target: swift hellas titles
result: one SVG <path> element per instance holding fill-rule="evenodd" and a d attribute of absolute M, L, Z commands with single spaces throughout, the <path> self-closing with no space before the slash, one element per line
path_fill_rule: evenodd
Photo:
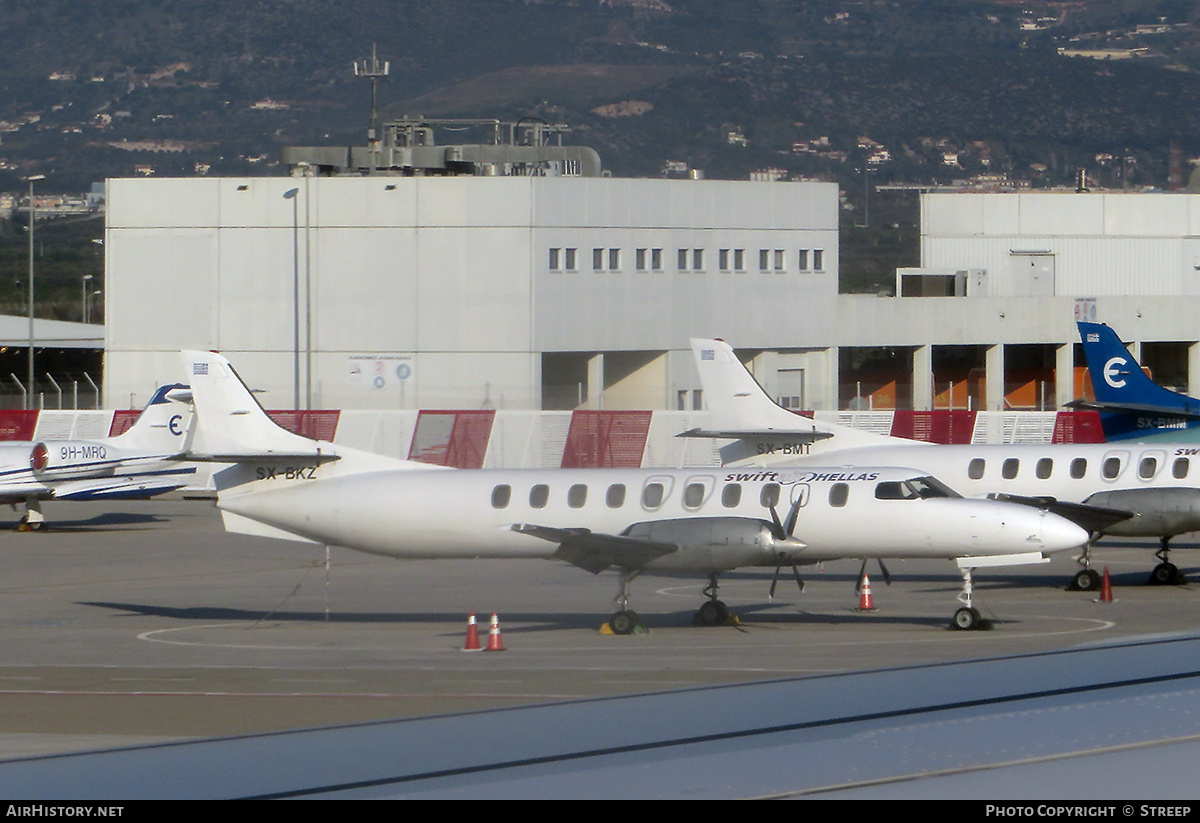
<path fill-rule="evenodd" d="M 1102 324 L 1079 322 L 1078 327 L 1095 397 L 1095 401 L 1075 401 L 1070 405 L 1098 410 L 1106 441 L 1167 441 L 1173 443 L 1188 442 L 1200 447 L 1200 400 L 1170 390 L 1156 384 L 1141 368 L 1112 328 Z"/>
<path fill-rule="evenodd" d="M 980 620 L 970 601 L 972 568 L 1044 561 L 1049 554 L 1083 545 L 1087 532 L 1061 517 L 1024 506 L 963 498 L 923 472 L 887 467 L 722 470 L 581 469 L 577 470 L 453 470 L 373 455 L 289 434 L 270 421 L 225 359 L 214 353 L 186 352 L 197 419 L 191 457 L 234 464 L 214 475 L 227 530 L 340 546 L 397 558 L 463 558 L 560 559 L 596 574 L 612 567 L 619 571 L 618 611 L 608 621 L 616 633 L 630 633 L 640 622 L 628 604 L 630 582 L 642 572 L 693 572 L 710 579 L 697 622 L 723 623 L 729 612 L 717 597 L 718 575 L 741 566 L 791 567 L 838 558 L 922 557 L 955 560 L 965 577 L 955 625 L 970 629 Z"/>
<path fill-rule="evenodd" d="M 180 488 L 197 472 L 195 466 L 184 465 L 177 457 L 183 450 L 191 416 L 187 387 L 176 384 L 159 388 L 132 426 L 121 435 L 93 440 L 48 440 L 36 442 L 12 442 L 0 444 L 0 502 L 27 504 L 22 526 L 35 530 L 45 523 L 40 504 L 45 499 L 79 500 L 147 498 Z"/>
<path fill-rule="evenodd" d="M 718 340 L 692 340 L 693 351 L 710 410 L 710 427 L 707 431 L 694 430 L 683 435 L 725 437 L 735 441 L 720 451 L 726 463 L 736 465 L 906 465 L 939 478 L 960 492 L 972 496 L 1001 496 L 1058 512 L 1085 527 L 1095 540 L 1104 535 L 1160 537 L 1159 562 L 1151 574 L 1151 583 L 1184 582 L 1169 558 L 1169 541 L 1174 536 L 1200 528 L 1200 454 L 1194 444 L 1177 445 L 1163 442 L 1067 445 L 941 445 L 896 438 L 804 418 L 779 407 L 765 393 L 725 342 Z M 1073 586 L 1084 590 L 1097 587 L 1100 577 L 1090 566 L 1090 540 L 1079 559 L 1084 568 L 1074 577 Z M 783 442 L 803 444 L 803 455 L 784 455 L 770 446 Z"/>

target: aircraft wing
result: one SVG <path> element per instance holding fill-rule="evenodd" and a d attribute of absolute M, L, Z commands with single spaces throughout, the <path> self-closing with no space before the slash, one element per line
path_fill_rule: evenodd
<path fill-rule="evenodd" d="M 54 484 L 53 493 L 54 499 L 75 501 L 101 499 L 144 499 L 177 490 L 186 486 L 194 474 L 194 470 L 161 477 L 101 478 Z"/>
<path fill-rule="evenodd" d="M 679 550 L 676 544 L 618 535 L 596 533 L 584 528 L 558 528 L 527 524 L 513 524 L 510 529 L 517 532 L 560 544 L 556 556 L 563 560 L 593 573 L 598 573 L 612 566 L 635 568 L 642 566 L 656 558 Z"/>
<path fill-rule="evenodd" d="M 1135 512 L 1079 503 L 1072 503 L 1058 500 L 1052 497 L 1032 497 L 998 493 L 988 495 L 989 499 L 1016 503 L 1046 510 L 1060 516 L 1093 533 L 1102 531 L 1113 524 L 1135 517 Z"/>

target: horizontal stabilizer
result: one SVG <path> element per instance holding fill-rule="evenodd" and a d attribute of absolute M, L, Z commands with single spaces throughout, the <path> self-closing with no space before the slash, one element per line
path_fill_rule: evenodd
<path fill-rule="evenodd" d="M 1103 401 L 1080 399 L 1076 399 L 1065 404 L 1066 407 L 1075 409 L 1110 412 L 1121 412 L 1160 415 L 1166 417 L 1194 420 L 1200 420 L 1200 410 L 1194 410 L 1183 408 L 1177 405 L 1170 405 L 1113 401 Z"/>
<path fill-rule="evenodd" d="M 677 437 L 732 439 L 754 439 L 766 441 L 772 439 L 785 439 L 789 442 L 811 443 L 834 437 L 832 433 L 809 430 L 783 431 L 778 429 L 768 430 L 705 430 L 697 428 L 678 433 Z"/>

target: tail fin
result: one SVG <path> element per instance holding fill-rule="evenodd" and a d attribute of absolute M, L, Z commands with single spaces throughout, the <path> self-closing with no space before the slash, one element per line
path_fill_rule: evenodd
<path fill-rule="evenodd" d="M 242 464 L 280 463 L 290 461 L 312 466 L 349 458 L 354 467 L 342 467 L 341 473 L 400 467 L 430 469 L 435 467 L 360 451 L 325 441 L 314 440 L 287 431 L 271 420 L 226 358 L 217 353 L 184 350 L 185 371 L 190 375 L 192 396 L 196 418 L 187 450 L 191 459 Z"/>
<path fill-rule="evenodd" d="M 176 455 L 186 450 L 186 437 L 190 429 L 192 414 L 186 385 L 181 384 L 169 384 L 159 388 L 131 427 L 121 434 L 109 439 L 109 443 L 129 450 L 168 455 Z"/>
<path fill-rule="evenodd" d="M 691 345 L 710 414 L 710 429 L 685 432 L 682 436 L 709 437 L 733 439 L 738 442 L 721 450 L 724 462 L 746 461 L 765 454 L 785 457 L 830 452 L 836 450 L 866 446 L 915 444 L 915 441 L 885 436 L 806 418 L 782 408 L 772 400 L 738 359 L 730 345 L 719 339 L 691 339 Z"/>
<path fill-rule="evenodd" d="M 1095 402 L 1078 401 L 1073 405 L 1094 408 L 1100 411 L 1106 439 L 1114 440 L 1153 435 L 1155 429 L 1176 430 L 1200 424 L 1200 401 L 1158 385 L 1144 372 L 1113 330 L 1106 325 L 1079 321 L 1078 326 L 1095 396 Z"/>

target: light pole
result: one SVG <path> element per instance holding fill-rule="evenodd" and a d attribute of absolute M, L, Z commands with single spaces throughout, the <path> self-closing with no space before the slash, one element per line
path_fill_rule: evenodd
<path fill-rule="evenodd" d="M 293 342 L 294 379 L 293 408 L 298 411 L 300 407 L 300 325 L 299 262 L 298 225 L 298 204 L 297 200 L 299 189 L 294 187 L 284 192 L 283 197 L 292 201 L 293 221 Z"/>
<path fill-rule="evenodd" d="M 93 275 L 88 274 L 81 277 L 81 307 L 82 319 L 85 324 L 89 322 L 88 311 L 90 281 L 94 279 Z"/>
<path fill-rule="evenodd" d="M 46 175 L 34 175 L 27 178 L 29 186 L 28 260 L 28 338 L 27 378 L 29 389 L 26 395 L 25 408 L 28 409 L 34 392 L 35 349 L 34 309 L 35 279 L 34 228 L 36 211 L 34 199 L 34 181 L 44 180 Z"/>

